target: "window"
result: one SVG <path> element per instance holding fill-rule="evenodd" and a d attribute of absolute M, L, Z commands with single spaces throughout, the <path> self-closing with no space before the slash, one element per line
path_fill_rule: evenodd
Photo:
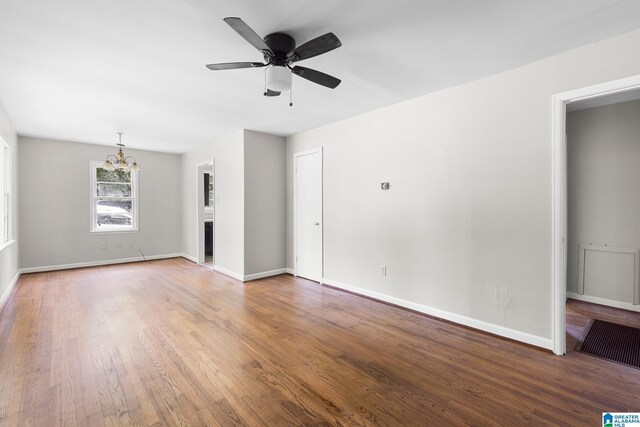
<path fill-rule="evenodd" d="M 4 246 L 11 238 L 10 215 L 11 206 L 10 191 L 11 186 L 10 173 L 10 155 L 9 146 L 0 138 L 0 191 L 2 195 L 2 202 L 0 205 L 0 217 L 2 221 L 0 232 L 0 247 Z"/>
<path fill-rule="evenodd" d="M 91 232 L 125 232 L 138 230 L 137 199 L 137 172 L 119 170 L 109 171 L 102 167 L 102 162 L 91 162 Z"/>

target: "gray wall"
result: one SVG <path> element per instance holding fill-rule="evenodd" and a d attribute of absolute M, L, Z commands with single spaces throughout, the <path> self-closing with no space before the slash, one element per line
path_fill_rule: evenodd
<path fill-rule="evenodd" d="M 13 176 L 12 183 L 12 224 L 13 232 L 12 237 L 14 241 L 0 251 L 0 302 L 2 302 L 2 298 L 8 290 L 10 285 L 13 281 L 19 269 L 19 242 L 20 240 L 18 227 L 19 223 L 18 208 L 19 201 L 18 188 L 18 161 L 19 157 L 18 149 L 17 136 L 3 110 L 0 107 L 0 136 L 10 147 L 12 159 Z"/>
<path fill-rule="evenodd" d="M 19 163 L 20 199 L 20 251 L 21 267 L 26 268 L 123 259 L 141 255 L 132 245 L 136 245 L 148 256 L 181 253 L 181 209 L 179 204 L 181 187 L 180 155 L 126 149 L 126 154 L 135 156 L 141 167 L 139 175 L 139 232 L 111 234 L 90 233 L 90 196 L 89 163 L 93 160 L 102 160 L 116 151 L 116 146 L 103 146 L 34 138 L 20 137 L 19 142 L 21 154 Z M 102 243 L 107 243 L 107 250 L 100 247 Z"/>
<path fill-rule="evenodd" d="M 244 131 L 239 131 L 212 142 L 195 150 L 182 155 L 182 250 L 186 255 L 195 258 L 197 254 L 197 218 L 196 214 L 197 200 L 197 163 L 214 159 L 215 190 L 216 194 L 215 207 L 214 230 L 215 239 L 214 256 L 216 266 L 241 277 L 244 273 Z"/>
<path fill-rule="evenodd" d="M 185 254 L 195 259 L 197 252 L 197 228 L 196 217 L 197 197 L 196 164 L 214 159 L 215 190 L 214 247 L 214 261 L 216 268 L 238 278 L 284 268 L 286 249 L 286 189 L 285 138 L 249 131 L 239 131 L 183 155 L 182 159 L 183 179 L 182 198 L 183 204 L 182 247 Z"/>
<path fill-rule="evenodd" d="M 326 279 L 410 302 L 538 338 L 551 345 L 551 152 L 551 98 L 553 94 L 640 73 L 640 56 L 634 54 L 640 44 L 640 32 L 635 31 L 499 74 L 342 121 L 287 138 L 288 200 L 288 267 L 293 267 L 292 161 L 293 152 L 324 146 L 324 274 Z M 380 191 L 379 182 L 391 181 L 390 191 Z M 387 277 L 380 276 L 380 266 L 387 265 Z"/>
<path fill-rule="evenodd" d="M 285 268 L 286 258 L 286 163 L 285 138 L 251 131 L 245 131 L 245 156 L 244 160 L 245 182 L 245 263 L 244 274 L 248 275 L 281 269 Z"/>
<path fill-rule="evenodd" d="M 567 287 L 569 292 L 578 292 L 578 245 L 592 243 L 625 248 L 640 248 L 640 100 L 568 113 L 567 123 L 568 175 L 568 273 Z M 628 281 L 607 280 L 607 289 L 585 289 L 586 293 L 594 296 L 621 295 L 625 293 L 621 288 L 629 285 Z M 593 286 L 599 287 L 605 283 L 592 282 Z M 615 270 L 608 277 L 615 277 Z"/>

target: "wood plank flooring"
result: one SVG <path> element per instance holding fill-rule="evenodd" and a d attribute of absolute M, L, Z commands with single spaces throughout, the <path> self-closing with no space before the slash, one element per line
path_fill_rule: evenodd
<path fill-rule="evenodd" d="M 104 267 L 24 275 L 11 299 L 0 314 L 0 426 L 77 426 L 156 425 L 204 426 L 354 425 L 429 426 L 461 425 L 488 426 L 550 425 L 600 426 L 601 411 L 640 411 L 640 370 L 573 352 L 564 357 L 332 289 L 286 275 L 243 284 L 181 258 Z M 569 302 L 569 333 L 576 333 L 589 314 L 589 304 Z"/>
<path fill-rule="evenodd" d="M 620 310 L 604 306 L 570 299 L 567 303 L 567 348 L 568 352 L 573 351 L 577 344 L 584 336 L 588 331 L 586 330 L 591 319 L 597 319 L 624 325 L 633 327 L 640 328 L 640 313 L 626 310 Z"/>

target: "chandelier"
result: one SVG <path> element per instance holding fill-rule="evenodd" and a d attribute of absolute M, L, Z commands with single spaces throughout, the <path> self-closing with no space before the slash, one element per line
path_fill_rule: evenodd
<path fill-rule="evenodd" d="M 116 155 L 108 155 L 102 167 L 104 169 L 109 171 L 118 170 L 122 170 L 126 172 L 130 171 L 135 172 L 139 171 L 140 169 L 134 157 L 130 156 L 125 156 L 121 148 L 125 146 L 122 142 L 122 132 L 117 132 L 119 139 L 119 143 L 115 144 L 120 148 L 119 149 Z"/>

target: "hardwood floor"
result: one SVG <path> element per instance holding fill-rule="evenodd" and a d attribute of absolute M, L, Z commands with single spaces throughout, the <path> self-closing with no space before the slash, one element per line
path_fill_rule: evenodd
<path fill-rule="evenodd" d="M 523 425 L 601 425 L 601 411 L 640 411 L 640 370 L 574 352 L 560 358 L 547 352 L 284 275 L 243 284 L 181 258 L 113 266 L 24 275 L 11 299 L 0 314 L 0 426 L 99 425 L 252 425 L 434 425 L 516 426 Z M 568 303 L 569 332 L 574 334 L 588 314 L 589 305 Z"/>

